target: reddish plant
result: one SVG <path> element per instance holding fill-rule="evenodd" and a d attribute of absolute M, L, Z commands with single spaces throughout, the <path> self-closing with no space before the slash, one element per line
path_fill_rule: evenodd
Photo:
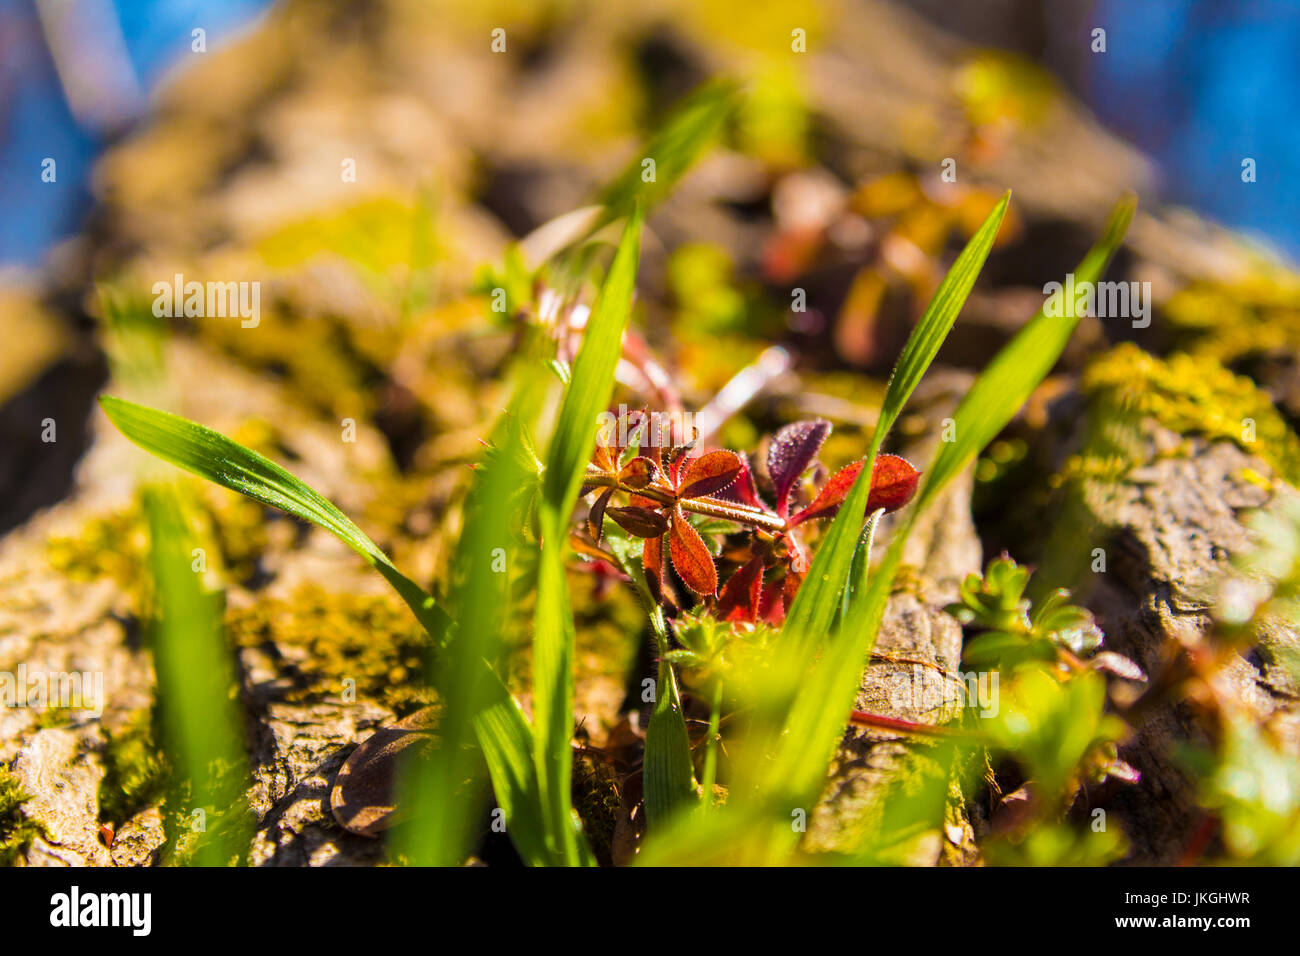
<path fill-rule="evenodd" d="M 786 425 L 771 438 L 767 459 L 767 474 L 775 495 L 775 506 L 769 506 L 759 495 L 747 456 L 721 448 L 696 453 L 695 442 L 670 448 L 621 446 L 602 435 L 585 478 L 585 492 L 603 489 L 590 507 L 588 529 L 595 542 L 600 542 L 606 517 L 628 533 L 643 540 L 643 562 L 649 585 L 657 598 L 665 600 L 666 557 L 686 587 L 703 599 L 717 618 L 728 621 L 780 623 L 810 564 L 798 530 L 805 522 L 835 516 L 863 467 L 863 461 L 854 462 L 830 477 L 805 506 L 790 514 L 797 483 L 813 464 L 832 427 L 828 422 L 817 420 Z M 891 512 L 905 505 L 916 492 L 919 472 L 900 456 L 880 454 L 875 461 L 865 515 L 880 509 Z M 687 518 L 688 513 L 729 521 L 750 529 L 744 545 L 726 552 L 726 560 L 740 564 L 718 593 L 718 565 L 700 533 Z M 633 428 L 632 438 L 646 430 Z"/>

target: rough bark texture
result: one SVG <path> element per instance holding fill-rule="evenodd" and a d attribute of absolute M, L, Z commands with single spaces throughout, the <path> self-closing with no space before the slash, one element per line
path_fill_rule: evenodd
<path fill-rule="evenodd" d="M 904 551 L 904 561 L 918 574 L 914 589 L 896 592 L 890 599 L 873 652 L 874 660 L 865 667 L 855 709 L 924 724 L 938 724 L 951 719 L 966 703 L 965 688 L 959 677 L 963 629 L 942 607 L 956 598 L 956 585 L 963 576 L 981 569 L 981 549 L 970 511 L 972 471 L 968 468 L 956 479 L 917 526 Z M 805 846 L 812 851 L 850 851 L 863 826 L 877 818 L 886 795 L 917 770 L 914 761 L 926 762 L 928 745 L 906 735 L 855 727 L 847 730 L 830 772 L 829 784 L 811 820 Z M 900 451 L 916 464 L 930 460 L 937 446 L 941 424 L 969 386 L 970 377 L 959 373 L 936 374 L 917 392 L 912 410 L 925 416 L 926 430 Z M 974 855 L 973 834 L 957 794 L 944 827 L 917 841 L 906 860 L 921 865 L 968 860 Z M 877 554 L 888 544 L 888 533 L 881 533 Z M 928 772 L 946 772 L 937 766 L 927 766 Z"/>
<path fill-rule="evenodd" d="M 1251 539 L 1241 520 L 1247 510 L 1267 505 L 1272 494 L 1244 476 L 1250 472 L 1269 474 L 1268 466 L 1231 443 L 1196 441 L 1188 456 L 1152 460 L 1085 502 L 1091 523 L 1111 542 L 1106 573 L 1096 575 L 1089 600 L 1106 635 L 1106 646 L 1135 660 L 1153 678 L 1165 671 L 1180 649 L 1198 646 L 1211 624 L 1208 611 L 1211 584 L 1224 572 L 1227 555 L 1246 549 Z M 1130 863 L 1172 864 L 1182 857 L 1204 815 L 1196 803 L 1192 781 L 1175 756 L 1179 743 L 1208 744 L 1207 730 L 1191 704 L 1185 702 L 1155 710 L 1120 755 L 1143 774 L 1139 785 L 1116 789 L 1113 804 L 1131 844 Z M 1276 729 L 1292 752 L 1300 748 L 1300 703 L 1293 680 L 1267 654 L 1235 657 L 1222 672 L 1223 689 Z M 1264 636 L 1260 646 L 1300 647 L 1300 630 L 1279 626 Z M 1151 447 L 1170 447 L 1177 437 L 1148 421 Z"/>

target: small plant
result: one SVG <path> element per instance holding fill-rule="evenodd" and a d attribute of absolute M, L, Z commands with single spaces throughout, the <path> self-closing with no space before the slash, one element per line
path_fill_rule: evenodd
<path fill-rule="evenodd" d="M 1111 651 L 1099 651 L 1105 638 L 1089 610 L 1069 603 L 1070 591 L 1059 588 L 1033 608 L 1024 594 L 1032 572 L 1005 555 L 991 562 L 983 575 L 969 574 L 960 585 L 960 600 L 946 609 L 974 634 L 964 644 L 963 660 L 972 668 L 996 668 L 1009 671 L 1030 663 L 1058 666 L 1065 671 L 1093 668 L 1132 680 L 1143 681 L 1147 678 L 1133 661 Z"/>
<path fill-rule="evenodd" d="M 665 451 L 660 446 L 619 448 L 599 440 L 596 455 L 584 476 L 585 488 L 601 489 L 590 508 L 588 527 L 593 540 L 600 542 L 606 515 L 632 536 L 644 539 L 642 562 L 657 597 L 664 594 L 665 550 L 678 577 L 723 620 L 781 622 L 809 566 L 807 550 L 796 529 L 807 521 L 835 516 L 865 463 L 853 462 L 829 478 L 807 505 L 791 515 L 791 499 L 796 483 L 813 466 L 816 455 L 832 428 L 827 421 L 806 421 L 783 427 L 770 442 L 767 464 L 777 503 L 772 509 L 759 496 L 747 457 L 719 448 L 695 455 L 694 441 Z M 879 454 L 874 463 L 867 511 L 895 511 L 914 496 L 920 474 L 902 457 Z M 750 532 L 737 569 L 718 596 L 718 576 L 713 556 L 687 515 L 697 515 L 745 528 Z M 627 506 L 609 507 L 616 493 L 627 500 Z"/>
<path fill-rule="evenodd" d="M 1189 661 L 1202 706 L 1209 708 L 1216 746 L 1185 751 L 1184 762 L 1198 772 L 1200 803 L 1210 812 L 1203 833 L 1219 832 L 1229 858 L 1258 865 L 1294 866 L 1300 864 L 1300 767 L 1275 720 L 1262 721 L 1249 705 L 1225 690 L 1224 682 L 1216 679 L 1222 661 L 1235 659 L 1244 648 L 1254 648 L 1270 672 L 1292 686 L 1300 682 L 1300 656 L 1284 642 L 1259 641 L 1278 625 L 1293 627 L 1300 618 L 1300 499 L 1287 493 L 1273 507 L 1250 514 L 1247 522 L 1254 534 L 1254 544 L 1232 557 L 1230 566 L 1217 583 L 1216 626 L 1206 646 Z M 1206 848 L 1207 838 L 1192 847 L 1189 863 Z"/>

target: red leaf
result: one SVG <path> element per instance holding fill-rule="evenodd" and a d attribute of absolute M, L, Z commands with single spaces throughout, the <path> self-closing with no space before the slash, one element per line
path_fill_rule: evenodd
<path fill-rule="evenodd" d="M 785 606 L 783 602 L 782 582 L 772 581 L 764 584 L 759 604 L 759 617 L 763 620 L 774 625 L 780 625 L 784 619 L 785 613 Z"/>
<path fill-rule="evenodd" d="M 687 444 L 675 446 L 668 452 L 666 470 L 670 481 L 675 486 L 679 484 L 681 467 L 695 445 L 695 440 Z"/>
<path fill-rule="evenodd" d="M 776 513 L 784 518 L 788 513 L 790 492 L 800 476 L 814 459 L 831 430 L 831 424 L 822 420 L 813 420 L 793 423 L 782 428 L 774 435 L 768 451 L 768 471 L 776 491 Z"/>
<path fill-rule="evenodd" d="M 597 431 L 596 449 L 593 458 L 593 463 L 602 471 L 608 473 L 617 470 L 618 451 L 617 444 L 617 430 L 615 425 L 611 422 L 602 425 Z"/>
<path fill-rule="evenodd" d="M 752 559 L 734 572 L 723 587 L 719 597 L 717 616 L 724 621 L 754 622 L 757 617 L 762 589 L 763 569 L 763 558 L 759 556 Z"/>
<path fill-rule="evenodd" d="M 715 450 L 687 462 L 683 470 L 680 484 L 677 490 L 679 497 L 690 498 L 705 496 L 728 486 L 734 481 L 742 466 L 741 458 L 731 451 Z"/>
<path fill-rule="evenodd" d="M 617 507 L 608 509 L 607 513 L 616 523 L 630 534 L 643 538 L 654 538 L 662 536 L 668 529 L 668 522 L 661 513 L 646 508 L 634 507 Z"/>
<path fill-rule="evenodd" d="M 639 489 L 644 488 L 659 476 L 658 465 L 650 458 L 643 456 L 638 456 L 629 461 L 618 473 L 618 480 L 629 487 Z"/>
<path fill-rule="evenodd" d="M 865 513 L 869 514 L 880 508 L 893 511 L 903 507 L 915 493 L 920 473 L 905 459 L 895 455 L 879 454 L 874 465 L 872 482 Z M 789 520 L 791 528 L 810 519 L 830 517 L 836 513 L 851 489 L 864 463 L 860 460 L 849 465 L 831 477 L 812 503 Z"/>
<path fill-rule="evenodd" d="M 643 549 L 643 566 L 651 592 L 657 601 L 663 601 L 663 588 L 664 566 L 663 541 L 662 537 L 645 538 Z"/>
<path fill-rule="evenodd" d="M 784 606 L 788 607 L 792 605 L 799 589 L 804 578 L 804 574 L 791 570 L 786 576 L 782 590 L 783 600 Z"/>
<path fill-rule="evenodd" d="M 690 525 L 680 507 L 674 508 L 669 530 L 669 551 L 673 567 L 686 585 L 697 594 L 713 595 L 717 588 L 717 575 L 712 556 L 699 533 Z"/>
<path fill-rule="evenodd" d="M 791 518 L 789 523 L 792 528 L 810 519 L 826 517 L 834 515 L 851 489 L 863 466 L 862 460 L 850 464 L 832 476 L 819 492 L 814 501 Z"/>
<path fill-rule="evenodd" d="M 739 455 L 741 467 L 734 481 L 729 485 L 717 493 L 716 497 L 742 504 L 765 511 L 769 510 L 758 495 L 746 454 Z"/>
<path fill-rule="evenodd" d="M 906 459 L 897 455 L 878 455 L 873 467 L 872 482 L 865 513 L 870 514 L 883 507 L 887 512 L 896 511 L 908 503 L 916 492 L 920 474 Z"/>
<path fill-rule="evenodd" d="M 601 540 L 605 510 L 614 490 L 612 487 L 604 491 L 591 506 L 588 517 L 588 529 L 593 539 L 597 542 Z"/>

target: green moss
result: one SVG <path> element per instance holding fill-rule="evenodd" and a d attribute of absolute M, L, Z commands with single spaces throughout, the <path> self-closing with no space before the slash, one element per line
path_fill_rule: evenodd
<path fill-rule="evenodd" d="M 422 685 L 421 663 L 430 639 L 404 606 L 386 595 L 336 594 L 311 584 L 296 591 L 291 600 L 261 600 L 250 608 L 226 610 L 226 626 L 229 639 L 238 647 L 262 647 L 272 643 L 284 658 L 296 683 L 286 699 L 297 701 L 344 694 L 346 680 L 355 681 L 356 696 L 380 701 L 403 715 L 432 702 L 433 694 Z"/>
<path fill-rule="evenodd" d="M 132 714 L 124 727 L 117 731 L 106 731 L 107 741 L 102 757 L 105 773 L 99 787 L 100 818 L 120 825 L 141 811 L 161 802 L 165 795 L 169 777 L 168 764 L 162 749 L 155 742 L 150 709 L 143 709 Z"/>
<path fill-rule="evenodd" d="M 58 728 L 71 726 L 75 721 L 75 710 L 71 708 L 57 707 L 46 707 L 38 712 L 36 720 L 36 729 Z"/>
<path fill-rule="evenodd" d="M 778 331 L 782 322 L 781 313 L 756 282 L 738 280 L 732 258 L 726 249 L 717 243 L 686 243 L 678 248 L 669 257 L 667 279 L 669 289 L 676 306 L 675 327 L 681 337 L 695 339 L 732 335 L 748 338 L 769 336 Z"/>
<path fill-rule="evenodd" d="M 1016 55 L 993 50 L 979 51 L 963 66 L 957 77 L 956 90 L 969 122 L 975 126 L 1006 125 L 1031 129 L 1042 123 L 1060 101 L 1060 91 L 1051 74 L 1032 62 Z"/>
<path fill-rule="evenodd" d="M 190 782 L 174 775 L 161 742 L 163 732 L 154 709 L 146 708 L 133 713 L 121 730 L 107 732 L 107 742 L 101 757 L 105 772 L 98 791 L 100 819 L 120 826 L 141 812 L 154 806 L 162 814 L 164 841 L 159 854 L 164 865 L 190 865 L 197 861 L 199 848 L 223 834 L 235 833 L 230 845 L 244 847 L 251 837 L 251 819 L 246 798 L 242 796 L 228 806 L 204 808 L 203 829 L 197 829 Z M 215 789 L 224 792 L 241 792 L 246 785 L 242 762 L 221 761 L 214 768 L 221 782 Z"/>
<path fill-rule="evenodd" d="M 0 866 L 12 866 L 25 857 L 26 850 L 36 837 L 45 835 L 44 828 L 37 822 L 29 819 L 21 812 L 21 806 L 30 796 L 24 793 L 18 780 L 10 771 L 7 764 L 0 764 Z"/>
<path fill-rule="evenodd" d="M 377 403 L 367 384 L 377 371 L 357 350 L 356 342 L 341 323 L 325 318 L 307 316 L 294 312 L 290 314 L 265 316 L 254 335 L 233 322 L 206 323 L 199 328 L 199 335 L 251 368 L 283 376 L 295 397 L 308 406 L 333 418 L 368 418 Z M 370 335 L 371 340 L 383 340 L 382 351 L 393 353 L 397 347 L 391 336 L 375 329 Z"/>
<path fill-rule="evenodd" d="M 145 558 L 148 545 L 148 532 L 139 507 L 133 505 L 127 509 L 91 519 L 75 535 L 53 536 L 48 540 L 46 552 L 50 568 L 76 581 L 90 582 L 108 578 L 115 582 L 122 591 L 136 596 L 143 591 L 147 577 Z"/>
<path fill-rule="evenodd" d="M 1291 484 L 1300 483 L 1300 441 L 1266 395 L 1247 378 L 1234 374 L 1211 357 L 1178 353 L 1161 360 L 1126 342 L 1095 360 L 1083 373 L 1082 387 L 1090 402 L 1090 433 L 1083 452 L 1066 467 L 1066 474 L 1115 479 L 1142 461 L 1137 437 L 1126 438 L 1111 423 L 1131 426 L 1148 417 L 1181 436 L 1197 435 L 1212 441 L 1227 440 L 1262 459 Z"/>
<path fill-rule="evenodd" d="M 146 606 L 151 581 L 148 566 L 149 534 L 143 512 L 137 499 L 126 507 L 88 520 L 75 534 L 50 536 L 46 546 L 46 557 L 51 568 L 75 581 L 89 582 L 110 578 L 127 597 L 135 614 L 141 614 Z M 219 546 L 219 560 L 209 559 L 209 570 L 223 569 L 227 578 L 234 581 L 247 580 L 254 572 L 266 545 L 264 508 L 257 503 L 220 489 L 198 486 L 200 507 L 193 509 L 200 527 L 194 529 L 201 539 L 215 541 Z"/>
<path fill-rule="evenodd" d="M 439 252 L 432 211 L 425 202 L 412 203 L 393 197 L 380 196 L 369 198 L 347 207 L 310 216 L 281 227 L 261 240 L 256 247 L 271 268 L 290 269 L 302 267 L 322 258 L 341 260 L 354 266 L 381 291 L 390 292 L 394 279 L 402 279 L 409 272 L 412 259 L 427 262 Z"/>

